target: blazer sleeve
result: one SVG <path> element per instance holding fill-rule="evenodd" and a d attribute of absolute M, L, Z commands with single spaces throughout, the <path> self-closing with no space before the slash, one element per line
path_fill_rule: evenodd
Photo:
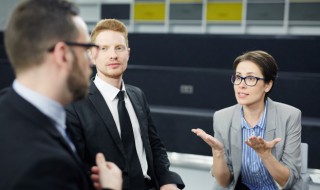
<path fill-rule="evenodd" d="M 229 108 L 227 108 L 215 112 L 213 116 L 213 127 L 214 137 L 221 142 L 224 146 L 224 156 L 228 167 L 230 172 L 233 174 L 233 168 L 231 158 L 231 151 L 230 142 L 228 138 L 229 136 L 229 130 L 231 123 L 231 119 L 230 115 L 232 115 L 233 109 Z"/>
<path fill-rule="evenodd" d="M 297 183 L 297 182 L 300 178 L 301 168 L 301 117 L 301 111 L 295 108 L 290 111 L 284 112 L 282 110 L 282 113 L 290 113 L 290 115 L 288 116 L 282 116 L 283 118 L 287 118 L 285 122 L 282 122 L 283 125 L 285 125 L 285 136 L 283 139 L 285 144 L 284 145 L 284 149 L 282 153 L 282 155 L 280 159 L 280 162 L 286 166 L 287 166 L 290 172 L 289 178 L 283 189 L 291 189 L 293 185 Z"/>

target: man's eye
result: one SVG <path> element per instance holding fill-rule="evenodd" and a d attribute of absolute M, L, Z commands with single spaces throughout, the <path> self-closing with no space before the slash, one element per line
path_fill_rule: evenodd
<path fill-rule="evenodd" d="M 122 46 L 120 46 L 115 49 L 118 51 L 124 51 L 125 48 Z"/>

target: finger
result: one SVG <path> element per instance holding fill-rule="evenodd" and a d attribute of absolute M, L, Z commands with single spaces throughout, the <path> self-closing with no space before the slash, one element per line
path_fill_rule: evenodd
<path fill-rule="evenodd" d="M 251 136 L 249 139 L 253 141 L 256 141 L 257 139 L 257 137 L 255 136 Z"/>
<path fill-rule="evenodd" d="M 97 182 L 99 182 L 99 176 L 95 174 L 92 174 L 90 177 L 92 181 Z"/>
<path fill-rule="evenodd" d="M 92 174 L 93 173 L 97 173 L 98 175 L 99 171 L 99 168 L 97 166 L 93 166 L 91 169 Z"/>
<path fill-rule="evenodd" d="M 99 184 L 101 183 L 94 182 L 93 184 L 94 188 L 98 190 L 102 189 L 101 185 Z"/>
<path fill-rule="evenodd" d="M 248 146 L 252 148 L 254 146 L 254 142 L 251 140 L 249 139 L 244 142 L 248 145 Z"/>
<path fill-rule="evenodd" d="M 105 159 L 104 155 L 102 153 L 98 153 L 96 156 L 96 163 L 98 167 L 105 167 L 106 160 Z"/>
<path fill-rule="evenodd" d="M 257 139 L 257 143 L 262 144 L 264 144 L 264 139 L 263 138 L 259 136 Z"/>
<path fill-rule="evenodd" d="M 196 129 L 192 129 L 191 131 L 199 136 L 199 134 L 204 133 L 205 133 L 202 129 L 198 128 Z"/>
<path fill-rule="evenodd" d="M 273 146 L 274 146 L 282 140 L 281 138 L 277 138 L 272 141 L 271 142 Z"/>
<path fill-rule="evenodd" d="M 196 133 L 197 135 L 198 136 L 204 140 L 208 138 L 208 135 L 205 131 L 201 130 Z"/>
<path fill-rule="evenodd" d="M 281 141 L 283 139 L 279 138 L 275 138 L 277 139 L 274 139 L 277 143 Z"/>

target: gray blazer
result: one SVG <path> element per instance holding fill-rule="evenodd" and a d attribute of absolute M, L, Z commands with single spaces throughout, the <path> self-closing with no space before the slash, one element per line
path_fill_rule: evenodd
<path fill-rule="evenodd" d="M 288 167 L 290 174 L 287 184 L 284 187 L 284 189 L 302 190 L 302 180 L 300 175 L 301 165 L 301 151 L 300 147 L 301 141 L 301 111 L 298 109 L 282 103 L 275 102 L 268 98 L 268 106 L 266 118 L 266 125 L 265 140 L 270 141 L 276 138 L 280 137 L 282 140 L 272 149 L 272 153 L 278 161 Z M 242 150 L 242 141 L 241 118 L 240 111 L 241 105 L 238 104 L 215 112 L 213 118 L 214 137 L 224 144 L 225 156 L 229 169 L 233 174 L 233 179 L 228 189 L 234 189 L 241 172 Z M 215 184 L 216 189 L 224 189 L 217 184 Z"/>

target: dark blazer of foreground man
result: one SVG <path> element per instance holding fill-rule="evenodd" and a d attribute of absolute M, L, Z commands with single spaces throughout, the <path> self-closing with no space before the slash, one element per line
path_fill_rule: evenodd
<path fill-rule="evenodd" d="M 126 68 L 129 55 L 129 49 L 126 42 L 127 34 L 126 27 L 119 21 L 112 19 L 107 19 L 99 22 L 91 34 L 92 41 L 101 47 L 99 52 L 90 52 L 97 58 L 93 61 L 97 69 L 97 76 L 92 80 L 88 97 L 84 100 L 73 103 L 67 107 L 67 122 L 72 132 L 80 156 L 89 168 L 94 164 L 94 157 L 97 152 L 101 152 L 106 155 L 106 160 L 116 163 L 123 173 L 123 189 L 150 189 L 142 186 L 133 186 L 132 182 L 144 180 L 143 177 L 146 178 L 150 177 L 153 188 L 158 189 L 166 185 L 170 186 L 170 189 L 183 189 L 184 185 L 179 175 L 169 170 L 170 163 L 164 146 L 160 139 L 152 119 L 150 111 L 145 95 L 139 88 L 125 84 L 122 79 L 122 75 Z M 142 165 L 147 163 L 147 175 L 139 177 L 131 177 L 136 170 L 129 169 L 133 164 L 132 160 L 127 159 L 125 148 L 118 130 L 117 125 L 118 118 L 114 118 L 113 115 L 116 111 L 116 105 L 112 110 L 106 102 L 105 98 L 112 96 L 112 102 L 116 104 L 118 100 L 116 95 L 120 90 L 125 91 L 126 107 L 130 100 L 133 108 L 131 114 L 135 115 L 137 120 L 136 123 L 139 127 L 138 132 L 142 136 L 135 136 L 135 141 L 140 140 L 145 153 L 146 162 L 141 162 Z M 99 84 L 104 87 L 108 86 L 108 89 L 100 91 L 95 83 L 99 80 Z M 141 170 L 141 166 L 137 166 L 137 170 Z M 131 120 L 135 117 L 130 116 Z"/>
<path fill-rule="evenodd" d="M 16 76 L 12 86 L 0 91 L 0 190 L 88 190 L 93 189 L 92 183 L 75 151 L 75 147 L 68 137 L 66 131 L 66 114 L 63 106 L 73 101 L 85 97 L 89 86 L 89 79 L 91 74 L 90 61 L 85 47 L 94 45 L 90 44 L 87 26 L 78 14 L 78 10 L 74 4 L 63 0 L 26 0 L 20 2 L 14 10 L 5 30 L 5 39 L 6 50 Z M 110 186 L 102 180 L 98 183 L 102 186 L 120 190 L 122 181 L 121 176 L 121 171 L 112 174 L 118 176 L 117 180 L 110 179 L 113 177 L 105 177 L 113 183 L 118 182 L 119 186 Z M 108 175 L 108 168 L 99 167 L 99 177 Z M 99 166 L 107 165 L 106 161 L 98 162 L 99 153 L 96 160 Z"/>

